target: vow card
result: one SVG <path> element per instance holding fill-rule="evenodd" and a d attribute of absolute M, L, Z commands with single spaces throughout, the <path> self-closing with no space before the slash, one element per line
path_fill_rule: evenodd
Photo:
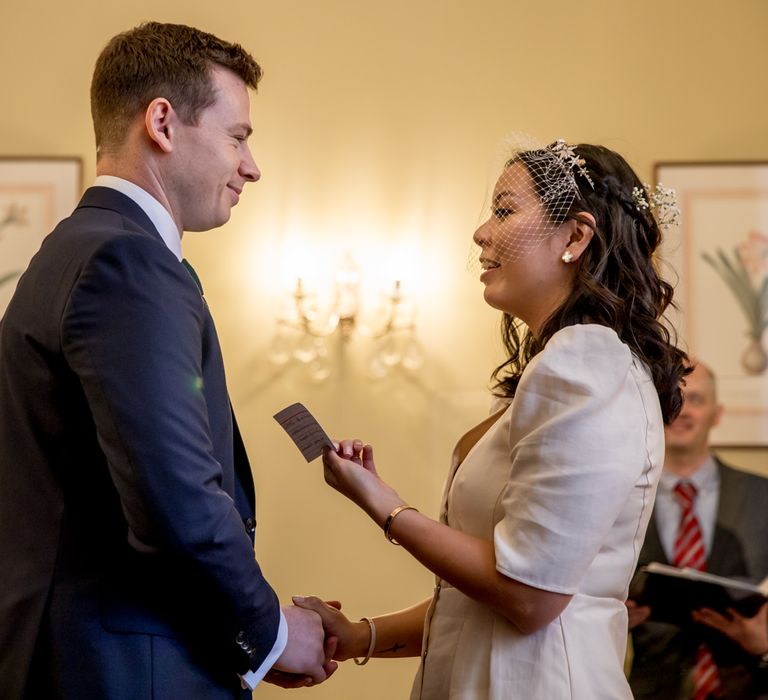
<path fill-rule="evenodd" d="M 308 463 L 322 454 L 323 448 L 327 446 L 334 450 L 333 443 L 318 422 L 306 408 L 300 403 L 294 403 L 275 414 L 274 418 L 282 426 L 299 449 Z"/>

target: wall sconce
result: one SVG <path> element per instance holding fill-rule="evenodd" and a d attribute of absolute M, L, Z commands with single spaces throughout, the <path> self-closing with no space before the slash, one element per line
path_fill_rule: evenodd
<path fill-rule="evenodd" d="M 329 342 L 335 335 L 343 346 L 356 334 L 370 339 L 373 344 L 367 359 L 368 374 L 373 378 L 382 379 L 399 366 L 410 372 L 418 370 L 423 365 L 423 351 L 416 337 L 415 309 L 411 300 L 405 297 L 399 280 L 394 281 L 392 290 L 363 322 L 360 312 L 360 271 L 350 255 L 346 254 L 335 276 L 330 301 L 324 303 L 317 295 L 307 291 L 302 279 L 298 278 L 285 311 L 277 318 L 277 330 L 268 349 L 268 357 L 275 365 L 286 365 L 292 362 L 305 363 L 310 379 L 319 382 L 325 380 L 332 373 L 329 355 Z"/>

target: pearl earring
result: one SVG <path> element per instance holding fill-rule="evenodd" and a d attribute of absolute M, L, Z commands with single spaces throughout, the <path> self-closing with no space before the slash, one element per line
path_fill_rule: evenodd
<path fill-rule="evenodd" d="M 573 253 L 569 250 L 565 250 L 561 257 L 562 261 L 567 264 L 573 261 L 574 257 Z"/>

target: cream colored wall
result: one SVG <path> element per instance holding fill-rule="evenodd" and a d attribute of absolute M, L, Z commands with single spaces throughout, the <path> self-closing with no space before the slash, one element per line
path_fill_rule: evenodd
<path fill-rule="evenodd" d="M 542 137 L 601 142 L 624 153 L 646 179 L 652 179 L 652 164 L 659 160 L 768 159 L 766 75 L 768 7 L 766 0 L 603 2 L 481 0 L 471 3 L 448 0 L 260 0 L 244 4 L 136 0 L 107 7 L 104 0 L 36 1 L 5 0 L 0 6 L 0 154 L 78 154 L 86 160 L 86 183 L 94 174 L 87 91 L 94 58 L 109 36 L 147 18 L 193 24 L 244 44 L 262 62 L 266 76 L 253 104 L 253 149 L 263 173 L 222 231 L 185 236 L 185 251 L 203 278 L 224 347 L 232 396 L 251 456 L 259 492 L 258 556 L 268 577 L 284 600 L 293 592 L 340 598 L 353 618 L 407 605 L 430 594 L 430 578 L 401 550 L 388 544 L 374 525 L 323 484 L 318 463 L 305 465 L 270 416 L 289 402 L 304 401 L 335 436 L 359 435 L 375 444 L 381 473 L 411 502 L 434 514 L 450 449 L 459 432 L 484 413 L 487 375 L 500 358 L 496 314 L 484 307 L 479 284 L 463 267 L 488 181 L 488 165 L 497 141 L 514 128 Z M 395 248 L 406 251 L 410 282 L 420 287 L 419 332 L 429 363 L 418 379 L 399 375 L 378 383 L 366 379 L 362 368 L 366 344 L 357 338 L 348 344 L 333 379 L 311 386 L 297 373 L 276 374 L 265 358 L 284 272 L 301 263 L 297 256 L 287 264 L 280 258 L 288 241 L 298 241 L 305 256 L 320 260 L 319 272 L 331 279 L 333 256 L 347 248 L 356 253 L 368 283 Z M 314 698 L 405 698 L 416 663 L 408 660 L 342 667 L 333 682 L 310 692 Z M 751 469 L 765 469 L 765 451 L 735 454 Z M 282 691 L 261 687 L 256 698 L 283 697 Z"/>

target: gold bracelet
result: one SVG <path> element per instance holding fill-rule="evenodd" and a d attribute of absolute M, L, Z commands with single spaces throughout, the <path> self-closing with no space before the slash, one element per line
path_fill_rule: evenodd
<path fill-rule="evenodd" d="M 368 624 L 370 631 L 370 641 L 367 653 L 364 659 L 361 661 L 357 658 L 353 658 L 354 664 L 361 666 L 366 664 L 374 653 L 376 641 L 376 630 L 375 625 L 372 619 L 368 617 L 365 617 L 360 620 L 365 620 Z"/>
<path fill-rule="evenodd" d="M 399 543 L 392 537 L 390 532 L 394 519 L 402 512 L 406 510 L 413 510 L 418 512 L 418 509 L 409 505 L 401 505 L 393 510 L 386 519 L 383 528 L 385 536 L 389 542 L 399 546 Z"/>

